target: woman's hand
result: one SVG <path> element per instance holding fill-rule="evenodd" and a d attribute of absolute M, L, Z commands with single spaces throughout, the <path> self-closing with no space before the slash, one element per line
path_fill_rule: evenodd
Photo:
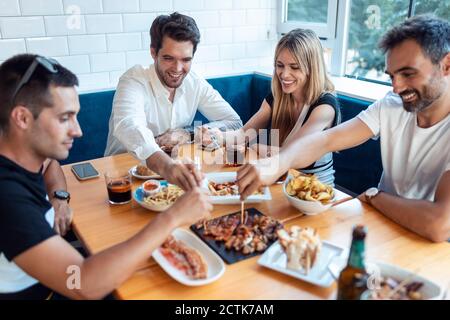
<path fill-rule="evenodd" d="M 280 151 L 280 148 L 276 146 L 271 146 L 263 144 L 254 144 L 249 147 L 258 154 L 258 158 L 266 158 L 278 155 Z"/>
<path fill-rule="evenodd" d="M 204 146 L 209 146 L 213 144 L 219 145 L 219 146 L 223 144 L 223 136 L 224 134 L 220 129 L 216 128 L 210 128 L 206 126 L 200 126 L 202 127 L 198 127 L 196 132 L 194 141 L 199 144 L 200 144 Z"/>

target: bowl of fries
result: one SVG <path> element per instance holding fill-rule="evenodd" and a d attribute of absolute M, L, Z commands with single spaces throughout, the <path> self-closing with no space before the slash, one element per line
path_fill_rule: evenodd
<path fill-rule="evenodd" d="M 291 169 L 283 185 L 283 193 L 291 204 L 300 211 L 308 215 L 314 215 L 329 209 L 333 203 L 335 195 L 333 187 L 326 185 L 319 181 L 315 175 L 307 175 L 295 170 Z"/>
<path fill-rule="evenodd" d="M 184 192 L 182 189 L 175 185 L 165 183 L 161 183 L 161 186 L 158 192 L 149 196 L 147 196 L 143 189 L 142 185 L 134 191 L 133 196 L 134 200 L 140 205 L 148 210 L 160 212 L 165 210 L 169 208 Z"/>

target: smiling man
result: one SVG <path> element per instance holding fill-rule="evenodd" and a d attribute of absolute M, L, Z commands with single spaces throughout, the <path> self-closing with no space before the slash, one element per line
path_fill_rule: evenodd
<path fill-rule="evenodd" d="M 381 41 L 380 46 L 386 54 L 386 73 L 391 76 L 393 91 L 361 113 L 357 117 L 329 130 L 302 138 L 281 152 L 277 159 L 269 158 L 254 165 L 247 165 L 241 168 L 238 174 L 238 184 L 243 197 L 250 195 L 260 184 L 270 184 L 290 168 L 306 167 L 327 152 L 342 150 L 356 146 L 371 138 L 380 139 L 383 172 L 378 188 L 372 187 L 359 197 L 373 206 L 389 218 L 409 229 L 433 241 L 444 241 L 450 238 L 450 24 L 446 21 L 430 16 L 416 16 L 389 30 Z M 271 163 L 279 163 L 278 167 L 274 169 Z"/>
<path fill-rule="evenodd" d="M 242 126 L 240 118 L 228 103 L 202 78 L 190 70 L 200 37 L 200 33 L 194 20 L 190 17 L 177 13 L 170 14 L 157 17 L 152 24 L 150 31 L 151 43 L 151 53 L 154 63 L 148 68 L 137 65 L 128 70 L 120 79 L 115 95 L 109 125 L 109 133 L 105 156 L 128 151 L 142 161 L 146 161 L 147 166 L 168 180 L 186 190 L 200 183 L 201 177 L 193 165 L 178 164 L 160 148 L 190 141 L 191 135 L 183 128 L 191 124 L 198 109 L 208 120 L 213 121 L 209 126 L 227 129 L 236 129 Z"/>

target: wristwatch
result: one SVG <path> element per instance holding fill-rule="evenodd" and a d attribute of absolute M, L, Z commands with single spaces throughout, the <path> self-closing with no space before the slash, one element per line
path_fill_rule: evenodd
<path fill-rule="evenodd" d="M 366 202 L 371 203 L 371 199 L 378 195 L 379 193 L 379 189 L 375 187 L 372 187 L 365 191 L 365 196 Z"/>
<path fill-rule="evenodd" d="M 68 204 L 70 201 L 70 193 L 64 190 L 55 190 L 53 194 L 55 198 L 62 200 L 66 200 Z"/>

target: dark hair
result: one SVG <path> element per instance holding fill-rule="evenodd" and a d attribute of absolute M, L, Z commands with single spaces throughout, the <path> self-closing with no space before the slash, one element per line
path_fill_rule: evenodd
<path fill-rule="evenodd" d="M 450 52 L 450 26 L 449 22 L 428 14 L 426 15 L 418 15 L 408 19 L 399 25 L 395 26 L 384 35 L 380 42 L 379 46 L 385 53 L 406 40 L 414 40 L 420 45 L 425 55 L 430 59 L 433 64 L 438 64 L 447 53 Z"/>
<path fill-rule="evenodd" d="M 193 53 L 195 53 L 197 46 L 200 41 L 200 33 L 194 19 L 188 16 L 175 12 L 169 15 L 161 15 L 155 18 L 150 29 L 151 47 L 155 49 L 157 54 L 161 48 L 164 36 L 167 36 L 176 41 L 191 41 L 193 45 Z"/>
<path fill-rule="evenodd" d="M 41 65 L 37 65 L 29 80 L 17 93 L 13 98 L 14 91 L 27 70 L 37 56 L 32 54 L 22 54 L 11 57 L 0 65 L 0 134 L 8 130 L 10 113 L 16 105 L 24 105 L 31 111 L 35 119 L 39 116 L 44 107 L 53 107 L 52 97 L 49 89 L 51 85 L 61 87 L 69 87 L 78 86 L 78 79 L 75 74 L 59 64 L 53 65 L 57 72 L 51 73 Z"/>

